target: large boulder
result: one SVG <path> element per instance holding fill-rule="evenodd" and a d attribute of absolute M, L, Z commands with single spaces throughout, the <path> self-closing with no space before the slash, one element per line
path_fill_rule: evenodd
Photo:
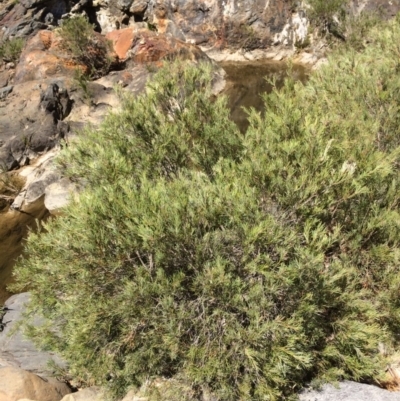
<path fill-rule="evenodd" d="M 65 86 L 64 81 L 61 77 L 55 81 L 48 80 L 31 82 L 13 86 L 13 90 L 8 95 L 0 112 L 0 152 L 0 165 L 8 171 L 29 164 L 31 159 L 57 145 L 69 130 L 68 125 L 62 122 L 69 114 L 72 107 L 72 101 Z"/>
<path fill-rule="evenodd" d="M 63 207 L 67 206 L 73 197 L 78 191 L 78 188 L 76 184 L 72 182 L 66 177 L 64 177 L 45 187 L 45 195 L 44 204 L 46 208 L 52 215 L 56 215 L 60 213 Z"/>
<path fill-rule="evenodd" d="M 3 329 L 0 333 L 0 368 L 10 367 L 22 369 L 44 377 L 51 377 L 54 373 L 47 363 L 52 360 L 57 366 L 65 367 L 66 363 L 58 356 L 54 353 L 40 350 L 33 344 L 31 340 L 27 339 L 22 332 L 21 329 L 13 330 L 17 322 L 20 320 L 25 309 L 25 305 L 29 300 L 29 293 L 22 293 L 10 297 L 5 304 L 5 314 L 2 318 L 1 326 Z M 41 320 L 37 318 L 33 320 L 33 324 L 40 324 Z M 30 398 L 31 396 L 25 395 L 18 398 Z M 44 401 L 43 398 L 32 398 L 40 401 Z M 11 370 L 11 372 L 20 372 L 20 370 Z M 1 385 L 0 383 L 0 389 L 3 389 Z"/>
<path fill-rule="evenodd" d="M 11 367 L 0 368 L 0 401 L 17 401 L 21 399 L 28 399 L 42 401 L 58 401 L 71 392 L 71 389 L 66 384 L 50 378 L 43 378 L 19 368 Z"/>

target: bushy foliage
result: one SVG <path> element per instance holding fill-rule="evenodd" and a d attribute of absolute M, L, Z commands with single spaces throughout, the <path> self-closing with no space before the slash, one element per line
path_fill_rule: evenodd
<path fill-rule="evenodd" d="M 70 52 L 77 62 L 83 64 L 87 69 L 87 75 L 93 78 L 98 77 L 107 73 L 112 61 L 110 54 L 111 46 L 109 42 L 95 32 L 93 26 L 84 15 L 78 15 L 65 21 L 57 31 L 62 40 L 61 44 L 66 50 Z"/>
<path fill-rule="evenodd" d="M 324 20 L 325 19 L 332 18 L 334 14 L 340 12 L 345 5 L 348 4 L 348 0 L 308 0 L 307 2 L 311 8 L 311 15 L 316 19 Z"/>
<path fill-rule="evenodd" d="M 344 46 L 349 49 L 360 51 L 364 49 L 374 38 L 374 33 L 379 26 L 385 29 L 385 23 L 381 15 L 375 12 L 363 12 L 357 16 L 347 15 L 343 22 L 343 30 L 345 38 Z"/>
<path fill-rule="evenodd" d="M 70 147 L 62 161 L 72 177 L 83 177 L 87 184 L 85 192 L 65 210 L 65 215 L 46 224 L 46 233 L 30 235 L 27 251 L 31 259 L 20 262 L 16 270 L 17 289 L 29 287 L 32 293 L 31 311 L 38 311 L 50 320 L 47 326 L 31 329 L 36 339 L 62 354 L 71 362 L 71 373 L 87 381 L 109 386 L 116 396 L 154 376 L 172 378 L 183 393 L 188 383 L 194 394 L 206 389 L 220 400 L 269 400 L 288 399 L 310 378 L 325 380 L 349 378 L 357 380 L 378 379 L 386 358 L 377 351 L 380 342 L 389 350 L 397 345 L 400 324 L 399 301 L 400 214 L 399 147 L 400 62 L 394 50 L 400 40 L 400 25 L 396 22 L 373 33 L 374 42 L 361 53 L 343 50 L 333 55 L 329 64 L 311 76 L 306 85 L 288 80 L 283 89 L 265 97 L 266 113 L 250 112 L 250 126 L 243 139 L 232 124 L 223 96 L 210 102 L 210 70 L 204 66 L 184 68 L 177 63 L 158 73 L 146 94 L 138 98 L 126 98 L 122 112 L 110 116 L 99 130 L 88 129 L 85 139 Z"/>
<path fill-rule="evenodd" d="M 0 61 L 10 62 L 14 62 L 18 61 L 21 53 L 25 44 L 25 40 L 22 38 L 13 38 L 11 39 L 7 39 L 0 43 Z"/>
<path fill-rule="evenodd" d="M 307 3 L 310 6 L 308 14 L 312 25 L 318 29 L 320 34 L 332 36 L 344 40 L 344 37 L 342 33 L 343 27 L 343 21 L 346 15 L 345 6 L 349 4 L 349 0 L 308 0 Z"/>
<path fill-rule="evenodd" d="M 68 168 L 67 174 L 74 178 L 85 177 L 92 186 L 111 184 L 121 176 L 139 179 L 144 173 L 153 179 L 174 176 L 183 168 L 201 171 L 213 176 L 213 167 L 220 157 L 238 157 L 242 144 L 236 127 L 229 117 L 225 97 L 220 97 L 211 103 L 212 91 L 211 83 L 213 76 L 211 64 L 203 64 L 196 68 L 185 68 L 175 63 L 171 68 L 165 68 L 158 72 L 155 79 L 147 87 L 147 93 L 137 98 L 124 96 L 122 110 L 115 114 L 111 114 L 99 130 L 94 130 L 89 127 L 83 134 L 84 139 L 66 153 L 63 162 Z"/>

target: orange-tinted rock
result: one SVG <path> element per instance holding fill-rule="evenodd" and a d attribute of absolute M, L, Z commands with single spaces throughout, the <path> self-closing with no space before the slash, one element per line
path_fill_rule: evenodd
<path fill-rule="evenodd" d="M 53 32 L 47 31 L 39 31 L 33 38 L 29 40 L 24 50 L 21 55 L 19 64 L 17 66 L 14 81 L 15 84 L 21 83 L 34 80 L 39 80 L 59 76 L 72 76 L 77 66 L 84 70 L 85 66 L 77 64 L 70 55 L 65 52 L 60 45 L 60 40 Z"/>
<path fill-rule="evenodd" d="M 133 28 L 127 28 L 120 30 L 112 31 L 106 35 L 106 38 L 112 41 L 114 50 L 120 60 L 131 60 L 137 63 L 144 63 L 157 62 L 169 58 L 181 57 L 185 59 L 196 60 L 208 58 L 197 46 L 186 43 L 170 35 L 165 35 L 144 29 L 135 32 Z"/>
<path fill-rule="evenodd" d="M 137 38 L 132 50 L 132 57 L 135 62 L 145 63 L 178 57 L 189 60 L 194 60 L 207 59 L 208 57 L 196 46 L 181 41 L 173 37 L 164 35 L 156 35 L 155 33 L 147 31 L 148 32 L 143 32 L 141 36 Z"/>
<path fill-rule="evenodd" d="M 108 33 L 106 36 L 107 39 L 112 41 L 114 51 L 120 60 L 125 60 L 128 56 L 128 51 L 131 49 L 134 37 L 135 36 L 133 28 L 125 28 L 127 29 L 116 30 Z"/>

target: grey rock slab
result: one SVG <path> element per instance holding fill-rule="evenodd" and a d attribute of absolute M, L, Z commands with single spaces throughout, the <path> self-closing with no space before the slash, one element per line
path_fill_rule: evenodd
<path fill-rule="evenodd" d="M 19 328 L 16 332 L 12 334 L 11 333 L 16 323 L 20 320 L 25 309 L 25 304 L 29 301 L 30 293 L 23 293 L 11 296 L 4 305 L 7 309 L 5 314 L 2 319 L 4 325 L 4 329 L 0 334 L 0 367 L 17 367 L 23 369 L 41 376 L 50 376 L 54 373 L 48 368 L 48 362 L 52 360 L 61 367 L 65 367 L 66 363 L 58 356 L 53 353 L 38 350 L 31 340 L 27 340 Z M 40 319 L 36 319 L 33 324 L 40 324 Z"/>
<path fill-rule="evenodd" d="M 324 385 L 320 391 L 316 390 L 306 390 L 299 395 L 299 400 L 302 401 L 400 401 L 400 392 L 393 392 L 371 385 L 347 381 L 345 381 L 340 383 L 338 388 L 330 384 Z"/>

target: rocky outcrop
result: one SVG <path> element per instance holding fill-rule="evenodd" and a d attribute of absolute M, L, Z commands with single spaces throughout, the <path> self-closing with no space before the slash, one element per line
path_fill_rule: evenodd
<path fill-rule="evenodd" d="M 22 85 L 15 85 L 3 103 L 0 108 L 0 164 L 8 170 L 15 169 L 28 164 L 32 158 L 54 147 L 65 135 L 68 131 L 68 126 L 61 121 L 71 112 L 72 103 L 63 80 L 57 80 L 57 83 L 48 81 L 34 82 Z"/>
<path fill-rule="evenodd" d="M 136 25 L 144 20 L 155 25 L 160 33 L 167 33 L 183 41 L 199 45 L 204 44 L 221 47 L 240 47 L 255 48 L 268 46 L 275 42 L 286 25 L 293 20 L 293 4 L 284 0 L 261 0 L 250 2 L 246 2 L 235 0 L 177 0 L 173 1 L 153 0 L 107 0 L 96 1 L 98 21 L 103 32 L 107 32 L 119 27 Z"/>
<path fill-rule="evenodd" d="M 104 34 L 117 29 L 129 27 L 141 28 L 153 26 L 161 33 L 167 33 L 180 40 L 210 48 L 240 48 L 247 49 L 266 48 L 278 45 L 293 47 L 295 43 L 303 40 L 308 31 L 307 1 L 267 0 L 244 1 L 238 0 L 96 0 L 92 1 L 82 0 L 22 0 L 18 2 L 4 0 L 0 5 L 0 25 L 4 27 L 0 34 L 4 38 L 19 36 L 24 37 L 33 35 L 40 29 L 48 29 L 60 24 L 64 18 L 77 13 L 86 13 L 93 24 Z M 385 16 L 394 16 L 400 9 L 400 0 L 351 0 L 349 10 L 355 14 L 364 11 L 378 10 Z"/>
<path fill-rule="evenodd" d="M 207 56 L 198 47 L 181 41 L 169 35 L 161 35 L 149 30 L 144 29 L 140 30 L 136 30 L 133 28 L 127 28 L 110 32 L 106 36 L 113 44 L 114 50 L 122 61 L 131 61 L 137 64 L 146 64 L 179 57 L 183 59 L 195 61 L 204 60 L 209 60 Z"/>
<path fill-rule="evenodd" d="M 72 3 L 68 0 L 21 0 L 17 1 L 9 0 L 3 0 L 0 5 L 0 24 L 3 28 L 0 32 L 0 39 L 6 39 L 12 37 L 26 37 L 36 33 L 39 29 L 44 29 L 53 25 L 56 25 L 63 15 L 69 11 Z"/>
<path fill-rule="evenodd" d="M 142 27 L 144 22 L 155 25 L 160 33 L 167 33 L 181 40 L 192 43 L 220 48 L 262 48 L 280 44 L 292 46 L 306 37 L 308 25 L 306 1 L 296 2 L 281 0 L 259 0 L 251 2 L 245 2 L 236 0 L 98 0 L 93 2 L 93 8 L 88 7 L 89 3 L 81 0 L 78 4 L 72 7 L 72 11 L 86 11 L 93 21 L 104 33 L 129 26 Z M 400 9 L 400 0 L 396 0 L 389 2 L 382 0 L 352 0 L 349 10 L 355 14 L 364 11 L 378 11 L 385 16 L 394 16 Z"/>

